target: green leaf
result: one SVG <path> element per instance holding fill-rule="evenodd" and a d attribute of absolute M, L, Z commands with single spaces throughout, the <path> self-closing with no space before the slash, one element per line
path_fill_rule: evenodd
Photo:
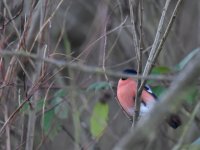
<path fill-rule="evenodd" d="M 71 45 L 69 40 L 66 34 L 63 39 L 64 43 L 64 47 L 67 55 L 69 55 L 71 52 Z"/>
<path fill-rule="evenodd" d="M 60 122 L 56 120 L 53 108 L 52 110 L 48 111 L 44 113 L 44 120 L 42 124 L 42 129 L 44 130 L 44 134 L 50 138 L 50 140 L 53 140 L 54 138 L 59 132 L 61 128 Z"/>
<path fill-rule="evenodd" d="M 52 98 L 51 103 L 53 106 L 60 105 L 61 102 L 62 104 L 63 98 L 64 97 L 66 96 L 66 93 L 64 89 L 60 89 L 62 90 L 58 90 L 54 95 L 53 100 Z"/>
<path fill-rule="evenodd" d="M 185 150 L 200 150 L 200 144 L 193 144 L 193 143 L 189 145 L 188 144 L 183 147 L 182 149 Z"/>
<path fill-rule="evenodd" d="M 36 110 L 37 113 L 39 111 L 42 110 L 44 103 L 44 99 L 41 99 L 37 101 Z"/>
<path fill-rule="evenodd" d="M 186 65 L 193 57 L 195 55 L 198 53 L 199 53 L 200 49 L 200 48 L 197 48 L 195 49 L 191 52 L 182 60 L 181 61 L 178 65 L 176 65 L 175 69 L 179 71 L 183 69 Z"/>
<path fill-rule="evenodd" d="M 79 110 L 75 110 L 77 111 L 73 111 L 72 117 L 73 119 L 74 135 L 74 139 L 75 138 L 77 143 L 80 143 L 80 139 L 81 129 L 81 125 L 80 114 Z"/>
<path fill-rule="evenodd" d="M 190 88 L 183 94 L 184 99 L 190 104 L 193 104 L 197 99 L 198 94 L 199 96 L 198 88 L 194 86 Z"/>
<path fill-rule="evenodd" d="M 43 107 L 44 103 L 44 99 L 41 99 L 37 101 L 36 108 L 36 112 L 40 111 Z M 20 110 L 20 112 L 28 113 L 29 109 L 29 102 L 28 102 L 25 104 L 24 105 Z"/>
<path fill-rule="evenodd" d="M 155 95 L 159 97 L 166 91 L 166 88 L 162 86 L 155 86 L 157 87 L 152 87 L 152 90 Z"/>
<path fill-rule="evenodd" d="M 61 119 L 66 119 L 68 116 L 68 109 L 67 102 L 63 101 L 63 97 L 66 96 L 66 91 L 63 89 L 59 90 L 54 94 L 53 100 L 52 98 L 51 102 L 51 105 L 55 106 L 54 108 L 49 111 L 45 112 L 44 115 L 44 120 L 42 126 L 43 129 L 46 136 L 48 136 L 50 139 L 51 141 L 57 135 L 61 128 L 61 123 L 55 118 L 57 117 Z M 38 108 L 36 109 L 40 109 L 42 108 L 44 104 L 44 100 L 40 102 L 37 105 Z"/>
<path fill-rule="evenodd" d="M 66 101 L 63 101 L 63 102 L 59 104 L 59 105 L 55 107 L 54 111 L 57 117 L 61 119 L 66 119 L 68 116 L 68 105 Z"/>
<path fill-rule="evenodd" d="M 54 95 L 54 97 L 62 97 L 66 96 L 66 90 L 62 89 L 58 90 Z"/>
<path fill-rule="evenodd" d="M 169 67 L 165 66 L 156 66 L 158 67 L 154 67 L 152 70 L 152 74 L 166 74 L 171 72 L 171 69 Z"/>
<path fill-rule="evenodd" d="M 106 127 L 107 125 L 108 115 L 109 109 L 108 104 L 104 103 L 97 102 L 93 110 L 92 115 L 90 119 L 90 130 L 93 137 L 96 138 L 100 136 L 100 135 Z"/>
<path fill-rule="evenodd" d="M 87 91 L 93 90 L 97 91 L 103 89 L 109 89 L 110 86 L 108 82 L 107 82 L 101 81 L 103 82 L 97 82 L 90 85 L 87 89 Z"/>
<path fill-rule="evenodd" d="M 196 101 L 199 94 L 197 87 L 192 87 L 188 89 L 181 95 L 179 95 L 179 98 L 186 100 L 184 101 L 187 102 L 188 104 L 192 104 Z M 162 86 L 155 86 L 157 87 L 152 87 L 152 90 L 155 95 L 159 97 L 168 89 Z"/>
<path fill-rule="evenodd" d="M 200 146 L 198 145 L 193 145 L 189 146 L 187 150 L 200 150 Z"/>
<path fill-rule="evenodd" d="M 29 108 L 29 104 L 26 102 L 20 110 L 20 112 L 25 113 L 25 114 L 28 113 Z"/>
<path fill-rule="evenodd" d="M 152 75 L 154 75 L 157 74 L 155 75 L 166 74 L 173 72 L 172 71 L 169 67 L 165 66 L 157 66 L 153 68 L 151 72 Z M 157 82 L 154 80 L 148 80 L 147 83 L 150 84 Z"/>
<path fill-rule="evenodd" d="M 55 115 L 59 118 L 62 119 L 66 119 L 68 116 L 68 105 L 66 101 L 65 102 L 63 98 L 65 95 L 64 90 L 59 90 L 59 91 L 55 93 L 54 97 L 51 102 L 52 105 L 55 106 L 54 111 Z"/>
<path fill-rule="evenodd" d="M 62 104 L 63 98 L 61 97 L 54 97 L 51 102 L 52 105 L 55 106 L 60 105 L 61 102 Z"/>

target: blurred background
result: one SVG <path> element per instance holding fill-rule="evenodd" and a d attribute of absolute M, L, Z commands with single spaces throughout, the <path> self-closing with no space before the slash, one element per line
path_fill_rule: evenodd
<path fill-rule="evenodd" d="M 0 78 L 1 88 L 0 95 L 1 99 L 0 104 L 0 127 L 5 131 L 1 131 L 0 142 L 0 150 L 19 149 L 30 149 L 52 150 L 57 149 L 61 150 L 82 149 L 108 150 L 114 147 L 130 129 L 131 123 L 121 109 L 116 100 L 116 89 L 118 78 L 97 72 L 95 68 L 104 68 L 113 72 L 119 72 L 126 68 L 137 68 L 136 56 L 133 42 L 132 27 L 130 16 L 129 0 L 66 0 L 62 1 L 58 0 L 22 0 L 8 1 L 4 0 L 0 2 L 0 51 L 2 52 L 0 68 L 1 72 Z M 183 0 L 182 4 L 172 28 L 161 52 L 156 62 L 154 71 L 158 74 L 175 74 L 178 72 L 175 68 L 180 62 L 200 45 L 200 0 L 186 1 Z M 143 41 L 144 47 L 143 52 L 142 66 L 144 67 L 153 43 L 163 8 L 165 4 L 165 0 L 147 0 L 142 3 L 144 8 L 143 15 Z M 144 145 L 149 143 L 150 149 L 170 149 L 175 145 L 181 134 L 184 128 L 180 127 L 176 131 L 163 123 L 158 131 L 153 134 L 151 141 L 144 141 Z M 182 116 L 183 121 L 187 122 L 194 107 L 199 97 L 199 88 L 195 87 L 190 92 L 188 97 L 182 98 L 190 101 L 185 104 L 186 110 L 178 110 Z M 190 143 L 196 139 L 200 133 L 199 127 L 200 115 L 195 118 L 191 127 L 185 140 L 185 144 Z M 158 96 L 168 89 L 170 81 L 151 81 L 149 83 Z M 135 18 L 136 31 L 139 39 L 139 34 L 138 1 L 133 1 L 133 11 Z M 178 0 L 174 0 L 170 3 L 165 20 L 164 29 L 167 25 L 176 4 Z M 10 123 L 4 124 L 7 119 Z M 63 62 L 68 64 L 64 67 Z M 79 65 L 73 67 L 74 63 Z"/>

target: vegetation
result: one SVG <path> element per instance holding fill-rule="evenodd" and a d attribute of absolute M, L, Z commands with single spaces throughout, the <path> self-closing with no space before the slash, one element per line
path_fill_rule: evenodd
<path fill-rule="evenodd" d="M 181 0 L 150 0 L 146 1 L 142 0 L 96 0 L 17 0 L 11 1 L 1 0 L 0 5 L 0 150 L 11 150 L 15 149 L 26 150 L 83 149 L 81 150 L 98 149 L 106 150 L 111 149 L 119 150 L 142 149 L 171 149 L 175 150 L 182 149 L 200 149 L 200 95 L 199 91 L 200 59 L 200 22 L 199 18 L 200 2 L 196 0 L 191 1 Z M 139 75 L 131 76 L 138 80 L 138 87 L 136 101 L 136 112 L 133 118 L 133 124 L 125 116 L 116 99 L 116 87 L 118 79 L 122 76 L 121 70 L 126 68 L 135 68 Z M 150 85 L 154 93 L 159 97 L 159 101 L 155 108 L 147 118 L 140 118 L 138 109 L 140 105 L 140 95 L 146 82 Z M 166 116 L 171 113 L 176 113 L 180 115 L 182 122 L 182 126 L 175 130 L 166 125 Z"/>

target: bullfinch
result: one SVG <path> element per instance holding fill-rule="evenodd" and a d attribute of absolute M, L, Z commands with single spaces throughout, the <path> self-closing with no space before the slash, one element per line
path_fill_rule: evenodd
<path fill-rule="evenodd" d="M 128 77 L 123 77 L 118 81 L 117 90 L 117 96 L 119 103 L 127 115 L 132 119 L 132 117 L 134 113 L 134 107 L 135 103 L 134 103 L 137 90 L 137 81 L 132 78 Z M 148 113 L 154 106 L 157 100 L 157 99 L 156 95 L 152 92 L 151 88 L 147 85 L 145 85 L 140 98 L 141 99 L 140 112 L 141 116 L 145 115 L 145 113 Z M 175 114 L 171 114 L 167 120 L 168 123 L 171 127 L 175 129 L 181 125 L 181 121 L 179 116 Z M 138 73 L 133 69 L 127 69 L 123 71 L 123 73 L 128 74 L 136 75 Z"/>

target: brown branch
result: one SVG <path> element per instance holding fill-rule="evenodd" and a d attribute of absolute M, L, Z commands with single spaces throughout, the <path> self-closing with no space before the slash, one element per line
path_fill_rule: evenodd
<path fill-rule="evenodd" d="M 137 74 L 141 74 L 142 72 L 142 59 L 143 43 L 143 0 L 142 0 L 140 1 L 139 2 L 139 10 L 140 14 L 139 19 L 140 23 L 139 27 L 140 35 L 139 41 L 138 56 L 138 63 Z M 137 90 L 135 100 L 135 115 L 133 117 L 133 121 L 134 119 L 133 123 L 134 127 L 136 127 L 138 120 L 139 122 L 140 108 L 141 103 L 140 96 L 142 94 L 139 94 L 139 88 L 141 84 L 141 80 L 139 78 L 137 81 Z"/>
<path fill-rule="evenodd" d="M 158 47 L 155 54 L 153 59 L 152 62 L 156 62 L 155 61 L 159 55 L 162 49 L 167 37 L 170 32 L 169 32 L 175 20 L 179 9 L 183 1 L 184 0 L 179 0 L 176 5 L 173 12 L 167 27 L 164 34 L 163 35 Z"/>
<path fill-rule="evenodd" d="M 136 29 L 134 16 L 133 11 L 133 1 L 131 0 L 129 0 L 130 14 L 132 26 L 132 34 L 133 38 L 132 36 L 133 40 L 134 46 L 137 58 L 137 61 L 139 61 L 139 46 L 138 42 L 139 44 L 138 39 Z"/>

